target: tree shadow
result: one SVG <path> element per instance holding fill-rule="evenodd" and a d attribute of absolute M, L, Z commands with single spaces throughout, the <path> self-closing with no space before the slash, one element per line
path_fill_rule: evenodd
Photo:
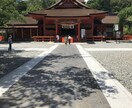
<path fill-rule="evenodd" d="M 32 59 L 32 57 L 25 57 L 21 56 L 21 52 L 22 53 L 26 51 L 9 51 L 11 52 L 7 51 L 0 51 L 0 78 L 1 78 L 12 71 L 28 61 Z"/>
<path fill-rule="evenodd" d="M 48 108 L 61 108 L 64 106 L 69 106 L 66 108 L 72 108 L 73 102 L 73 101 L 80 100 L 84 100 L 82 99 L 88 97 L 92 94 L 96 93 L 100 89 L 97 83 L 89 69 L 85 67 L 74 66 L 74 65 L 61 67 L 61 70 L 57 70 L 54 64 L 58 65 L 62 59 L 71 59 L 80 58 L 80 55 L 76 54 L 69 56 L 66 55 L 64 56 L 60 54 L 51 54 L 48 56 L 27 74 L 18 81 L 18 83 L 14 84 L 4 95 L 4 97 L 0 98 L 0 102 L 1 108 L 31 108 L 44 107 L 48 106 Z M 105 88 L 106 87 L 104 82 L 103 81 L 99 79 L 100 82 L 105 89 L 109 88 L 110 87 Z M 49 67 L 53 67 L 50 70 Z"/>
<path fill-rule="evenodd" d="M 114 94 L 115 95 L 119 93 L 116 87 L 111 85 L 106 84 L 106 82 L 105 81 L 113 79 L 114 81 L 115 78 L 113 74 L 106 72 L 101 72 L 97 74 L 96 75 L 96 80 L 100 86 L 101 90 L 105 91 L 104 92 L 109 94 L 109 98 L 111 95 L 111 98 Z"/>
<path fill-rule="evenodd" d="M 73 100 L 80 100 L 90 95 L 90 94 L 95 92 L 94 89 L 99 89 L 96 82 L 90 72 L 89 73 L 87 69 L 82 69 L 75 67 L 65 67 L 63 71 L 62 69 L 62 72 L 57 72 L 42 70 L 36 71 L 38 70 L 34 70 L 30 73 L 32 74 L 28 74 L 20 80 L 18 84 L 13 85 L 12 89 L 9 90 L 4 98 L 0 99 L 1 106 L 5 101 L 7 108 L 10 106 L 11 107 L 15 106 L 20 107 L 27 101 L 29 102 L 25 107 L 25 108 L 28 107 L 32 108 L 32 106 L 37 107 L 49 105 L 47 106 L 54 106 L 53 108 L 56 106 L 60 105 L 64 106 L 68 104 L 69 105 L 71 105 Z M 31 101 L 32 98 L 35 102 L 33 104 Z"/>
<path fill-rule="evenodd" d="M 95 41 L 87 41 L 87 44 L 96 44 Z"/>

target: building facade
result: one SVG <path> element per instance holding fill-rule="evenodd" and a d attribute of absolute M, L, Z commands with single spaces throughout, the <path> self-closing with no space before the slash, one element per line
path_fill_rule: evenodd
<path fill-rule="evenodd" d="M 84 4 L 84 0 L 57 0 L 57 2 L 53 5 L 46 9 L 44 9 L 34 12 L 30 12 L 28 17 L 25 17 L 26 23 L 21 23 L 15 22 L 10 25 L 12 30 L 13 28 L 16 41 L 17 40 L 31 40 L 32 38 L 32 36 L 54 36 L 59 35 L 61 39 L 62 38 L 65 36 L 69 35 L 73 37 L 74 42 L 87 41 L 88 38 L 92 36 L 95 36 L 103 34 L 106 31 L 109 36 L 113 36 L 113 25 L 118 22 L 111 22 L 109 21 L 108 12 L 94 9 L 92 9 L 88 7 Z M 117 18 L 111 20 L 114 21 L 116 21 L 114 20 L 119 18 Z"/>

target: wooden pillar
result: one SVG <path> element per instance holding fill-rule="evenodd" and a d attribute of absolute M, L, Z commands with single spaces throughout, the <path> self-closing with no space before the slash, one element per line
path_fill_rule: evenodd
<path fill-rule="evenodd" d="M 58 23 L 56 23 L 56 36 L 58 33 Z"/>
<path fill-rule="evenodd" d="M 21 32 L 22 40 L 24 38 L 23 33 L 23 29 L 22 27 Z"/>
<path fill-rule="evenodd" d="M 92 28 L 91 26 L 92 31 L 91 29 L 92 33 L 93 36 L 94 32 L 94 17 L 91 17 L 92 23 L 91 21 Z"/>
<path fill-rule="evenodd" d="M 16 36 L 15 36 L 17 40 L 18 38 L 18 29 L 16 27 L 16 34 L 15 32 Z"/>
<path fill-rule="evenodd" d="M 8 29 L 6 29 L 6 38 L 8 38 Z"/>
<path fill-rule="evenodd" d="M 80 39 L 80 22 L 78 22 L 78 35 L 77 39 L 78 37 L 78 42 L 82 41 Z"/>
<path fill-rule="evenodd" d="M 19 38 L 18 37 L 18 32 L 16 27 L 15 29 L 15 39 Z"/>
<path fill-rule="evenodd" d="M 38 32 L 39 27 L 38 29 L 37 27 L 37 37 L 39 35 Z"/>
<path fill-rule="evenodd" d="M 46 28 L 45 30 L 46 24 L 46 17 L 44 15 L 43 20 L 43 35 L 46 35 Z"/>
<path fill-rule="evenodd" d="M 30 38 L 32 38 L 32 28 L 30 28 Z"/>
<path fill-rule="evenodd" d="M 12 30 L 13 32 L 13 37 L 15 40 L 15 30 L 14 25 Z"/>

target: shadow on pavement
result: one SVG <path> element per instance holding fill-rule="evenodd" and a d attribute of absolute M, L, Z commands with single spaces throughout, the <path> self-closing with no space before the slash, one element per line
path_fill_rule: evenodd
<path fill-rule="evenodd" d="M 53 64 L 54 64 L 58 65 L 59 63 L 58 59 L 71 59 L 74 57 L 79 59 L 80 55 L 64 56 L 58 55 L 49 55 L 40 63 L 33 69 L 27 74 L 17 83 L 13 85 L 9 91 L 5 93 L 3 97 L 0 100 L 0 107 L 3 108 L 52 108 L 62 108 L 62 106 L 69 106 L 72 108 L 73 101 L 77 100 L 81 100 L 86 97 L 90 96 L 92 93 L 96 93 L 97 92 L 95 91 L 100 89 L 88 68 L 81 68 L 76 66 L 70 65 L 72 66 L 67 66 L 61 67 L 61 70 L 57 70 Z M 49 67 L 53 67 L 50 70 Z M 46 107 L 46 106 L 50 106 L 51 107 Z"/>

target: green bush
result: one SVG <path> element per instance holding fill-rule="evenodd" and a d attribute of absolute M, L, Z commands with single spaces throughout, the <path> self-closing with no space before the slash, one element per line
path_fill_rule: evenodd
<path fill-rule="evenodd" d="M 128 34 L 132 34 L 132 28 L 131 26 L 128 30 Z"/>
<path fill-rule="evenodd" d="M 132 27 L 130 27 L 127 25 L 125 25 L 123 29 L 123 33 L 126 35 L 132 34 Z"/>

